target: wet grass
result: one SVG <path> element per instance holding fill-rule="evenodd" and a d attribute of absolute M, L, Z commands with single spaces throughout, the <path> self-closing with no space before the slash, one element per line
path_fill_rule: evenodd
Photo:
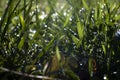
<path fill-rule="evenodd" d="M 120 36 L 119 32 L 120 24 L 120 6 L 119 1 L 103 0 L 94 1 L 90 0 L 89 1 L 83 0 L 67 0 L 63 2 L 62 0 L 56 1 L 58 0 L 50 0 L 52 1 L 46 0 L 47 1 L 41 0 L 42 1 L 36 0 L 8 0 L 7 3 L 2 2 L 0 8 L 0 70 L 0 75 L 2 80 L 10 78 L 15 80 L 19 78 L 22 79 L 36 79 L 34 78 L 42 79 L 52 79 L 54 78 L 62 80 L 81 80 L 85 79 L 94 80 L 119 80 L 120 72 L 119 68 L 120 66 L 120 51 L 119 47 L 120 43 Z M 7 6 L 4 8 L 3 3 Z"/>

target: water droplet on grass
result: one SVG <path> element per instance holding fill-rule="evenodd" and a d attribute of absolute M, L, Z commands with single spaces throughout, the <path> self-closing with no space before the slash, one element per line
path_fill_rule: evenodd
<path fill-rule="evenodd" d="M 68 13 L 64 12 L 63 15 L 66 16 L 67 14 Z"/>
<path fill-rule="evenodd" d="M 117 74 L 117 72 L 113 72 L 113 74 Z"/>
<path fill-rule="evenodd" d="M 43 26 L 46 28 L 47 28 L 47 25 Z"/>
<path fill-rule="evenodd" d="M 107 76 L 105 74 L 103 78 L 105 80 L 107 80 Z"/>

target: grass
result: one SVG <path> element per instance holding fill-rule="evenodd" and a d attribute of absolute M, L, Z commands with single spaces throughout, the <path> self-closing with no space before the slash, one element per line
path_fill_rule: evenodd
<path fill-rule="evenodd" d="M 119 68 L 120 66 L 120 53 L 119 55 L 120 49 L 119 50 L 120 41 L 120 35 L 118 30 L 120 29 L 120 6 L 119 1 L 105 0 L 92 1 L 82 0 L 81 1 L 75 0 L 67 0 L 63 2 L 59 0 L 58 1 L 54 0 L 49 1 L 49 0 L 44 1 L 44 0 L 38 1 L 40 0 L 15 0 L 17 1 L 11 0 L 7 0 L 7 3 L 3 1 L 1 2 L 6 5 L 6 7 L 0 6 L 0 51 L 0 76 L 2 80 L 7 79 L 27 79 L 25 80 L 34 79 L 50 79 L 71 80 L 69 79 L 76 80 L 81 80 L 85 79 L 94 80 L 102 80 L 106 78 L 105 80 L 119 80 L 120 72 Z"/>

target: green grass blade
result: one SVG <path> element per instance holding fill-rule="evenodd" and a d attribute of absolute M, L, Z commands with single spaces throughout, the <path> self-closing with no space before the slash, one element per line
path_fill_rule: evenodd
<path fill-rule="evenodd" d="M 9 25 L 11 21 L 12 17 L 13 19 L 14 13 L 14 12 L 18 6 L 21 0 L 19 0 L 15 6 L 14 9 L 13 7 L 13 3 L 11 3 L 11 5 L 9 9 L 10 9 L 8 13 L 8 18 L 6 20 L 6 24 L 3 30 L 2 36 L 4 36 L 7 31 L 9 27 Z M 12 11 L 12 7 L 13 9 Z M 10 10 L 11 10 L 11 11 L 10 12 Z"/>
<path fill-rule="evenodd" d="M 25 23 L 24 19 L 22 15 L 19 16 L 19 17 L 22 28 L 22 31 L 25 31 Z"/>
<path fill-rule="evenodd" d="M 44 54 L 45 52 L 49 50 L 52 45 L 54 44 L 55 38 L 56 37 L 52 38 L 50 42 L 44 47 L 42 52 L 40 52 L 36 58 L 36 59 L 33 60 L 32 64 L 36 63 L 36 61 L 40 59 Z"/>
<path fill-rule="evenodd" d="M 78 45 L 79 41 L 79 39 L 75 36 L 71 34 L 72 39 L 75 44 Z"/>
<path fill-rule="evenodd" d="M 55 40 L 55 36 L 53 39 L 52 37 L 52 40 L 45 46 L 44 51 L 46 52 L 53 44 Z"/>
<path fill-rule="evenodd" d="M 117 21 L 120 20 L 120 14 L 119 14 L 115 16 L 114 19 L 115 20 Z"/>
<path fill-rule="evenodd" d="M 25 37 L 22 37 L 18 45 L 18 49 L 21 50 L 24 44 L 25 39 L 23 38 Z"/>
<path fill-rule="evenodd" d="M 63 28 L 66 27 L 66 26 L 69 22 L 71 20 L 69 20 L 71 16 L 71 11 L 66 18 L 65 22 L 64 23 Z"/>
<path fill-rule="evenodd" d="M 93 67 L 92 62 L 92 58 L 89 58 L 88 63 L 88 65 L 89 73 L 91 77 L 93 76 L 92 72 L 93 68 L 92 70 Z"/>
<path fill-rule="evenodd" d="M 83 5 L 87 11 L 88 9 L 89 11 L 89 8 L 85 0 L 82 0 Z"/>
<path fill-rule="evenodd" d="M 102 45 L 102 49 L 103 49 L 105 56 L 106 54 L 106 50 L 105 45 Z"/>
<path fill-rule="evenodd" d="M 5 22 L 7 19 L 8 14 L 10 6 L 11 5 L 13 0 L 9 0 L 6 8 L 2 17 L 0 24 L 0 33 L 3 26 L 4 23 L 5 25 Z"/>
<path fill-rule="evenodd" d="M 77 22 L 78 20 L 77 25 L 77 30 L 79 37 L 80 40 L 81 38 L 81 41 L 84 35 L 84 27 L 81 23 L 78 17 L 77 18 Z"/>
<path fill-rule="evenodd" d="M 59 47 L 57 46 L 56 46 L 56 55 L 59 62 L 61 58 L 59 51 Z"/>

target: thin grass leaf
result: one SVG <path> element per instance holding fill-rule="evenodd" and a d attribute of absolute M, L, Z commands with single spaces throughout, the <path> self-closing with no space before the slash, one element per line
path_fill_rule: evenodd
<path fill-rule="evenodd" d="M 75 44 L 78 45 L 79 41 L 79 39 L 75 36 L 71 34 L 72 39 Z"/>
<path fill-rule="evenodd" d="M 18 49 L 21 50 L 23 46 L 25 41 L 24 37 L 22 37 L 18 45 Z"/>
<path fill-rule="evenodd" d="M 81 23 L 78 17 L 77 18 L 77 22 L 78 20 L 77 25 L 77 31 L 79 36 L 79 40 L 80 38 L 82 41 L 84 34 L 84 27 Z"/>
<path fill-rule="evenodd" d="M 56 46 L 56 55 L 59 62 L 61 58 L 59 51 L 59 47 L 57 46 Z"/>
<path fill-rule="evenodd" d="M 44 50 L 45 52 L 54 44 L 55 38 L 54 36 L 51 41 L 45 46 Z"/>
<path fill-rule="evenodd" d="M 26 20 L 28 19 L 30 11 L 31 11 L 32 7 L 33 0 L 30 0 L 28 4 L 27 3 L 28 9 L 26 9 L 26 13 L 24 14 L 27 16 L 23 17 L 27 19 Z M 29 19 L 28 21 L 30 21 Z"/>
<path fill-rule="evenodd" d="M 95 9 L 95 12 L 94 15 L 96 21 L 98 17 L 98 5 Z"/>
<path fill-rule="evenodd" d="M 33 60 L 32 61 L 31 65 L 32 64 L 35 64 L 44 54 L 43 50 L 42 52 L 40 52 L 38 56 Z"/>
<path fill-rule="evenodd" d="M 92 67 L 93 67 L 92 62 L 92 58 L 89 58 L 88 63 L 88 67 L 90 76 L 92 77 L 93 76 L 92 71 L 93 70 Z"/>
<path fill-rule="evenodd" d="M 35 40 L 38 36 L 42 37 L 39 35 L 40 30 L 39 32 L 39 29 L 38 29 L 33 36 L 33 40 Z"/>
<path fill-rule="evenodd" d="M 7 31 L 12 18 L 13 18 L 14 14 L 14 12 L 18 6 L 21 0 L 19 0 L 15 6 L 14 9 L 13 6 L 13 2 L 12 5 L 11 3 L 12 7 L 10 5 L 10 8 L 13 8 L 13 9 L 14 10 L 10 9 L 11 11 L 8 12 L 8 18 L 5 20 L 7 21 L 4 29 L 3 30 L 2 36 L 4 36 Z"/>
<path fill-rule="evenodd" d="M 22 28 L 22 31 L 25 31 L 25 23 L 24 19 L 22 15 L 19 16 L 19 17 Z"/>
<path fill-rule="evenodd" d="M 33 60 L 32 64 L 35 64 L 37 60 L 41 58 L 48 49 L 54 44 L 55 38 L 56 37 L 52 38 L 52 39 L 43 49 L 43 51 L 39 53 L 40 54 L 36 57 L 37 58 Z"/>
<path fill-rule="evenodd" d="M 79 75 L 76 75 L 73 71 L 69 69 L 65 69 L 65 72 L 68 77 L 72 80 L 79 80 L 81 79 L 77 76 Z"/>
<path fill-rule="evenodd" d="M 114 18 L 115 17 L 117 12 L 118 12 L 120 8 L 120 3 L 119 6 L 116 2 L 116 4 L 112 6 L 111 7 L 111 15 L 113 15 L 112 18 Z M 112 9 L 113 6 L 115 7 L 113 8 Z"/>
<path fill-rule="evenodd" d="M 106 50 L 105 45 L 102 45 L 102 49 L 103 49 L 105 56 L 106 54 Z"/>
<path fill-rule="evenodd" d="M 63 28 L 66 27 L 66 26 L 69 22 L 71 20 L 69 20 L 71 16 L 71 11 L 66 18 L 65 22 L 64 23 Z"/>
<path fill-rule="evenodd" d="M 117 21 L 120 20 L 120 14 L 119 14 L 115 16 L 114 19 L 115 20 Z"/>
<path fill-rule="evenodd" d="M 89 10 L 89 8 L 85 0 L 82 0 L 83 6 L 87 9 L 85 10 Z"/>
<path fill-rule="evenodd" d="M 0 33 L 3 26 L 4 23 L 5 25 L 5 22 L 7 19 L 8 14 L 9 10 L 9 8 L 11 5 L 13 0 L 9 0 L 6 8 L 2 17 L 0 24 Z"/>

